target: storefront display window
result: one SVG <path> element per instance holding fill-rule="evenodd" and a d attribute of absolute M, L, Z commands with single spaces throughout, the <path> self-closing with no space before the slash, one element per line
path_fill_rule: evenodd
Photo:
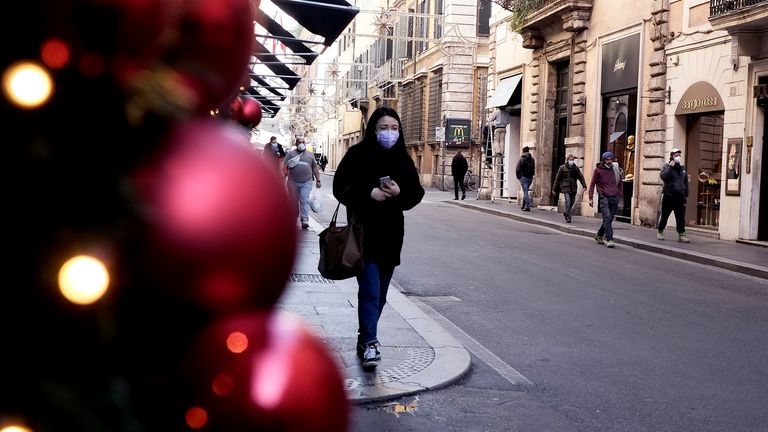
<path fill-rule="evenodd" d="M 687 143 L 688 149 L 686 165 L 690 174 L 689 185 L 689 204 L 695 196 L 695 206 L 688 205 L 686 211 L 686 217 L 688 224 L 715 228 L 719 225 L 722 178 L 723 125 L 724 117 L 722 113 L 690 115 L 687 120 Z"/>
<path fill-rule="evenodd" d="M 603 100 L 603 130 L 601 136 L 601 145 L 600 154 L 606 151 L 610 151 L 615 154 L 615 159 L 621 168 L 624 174 L 623 192 L 625 197 L 620 202 L 616 220 L 630 222 L 634 181 L 635 149 L 637 94 L 634 92 L 605 96 Z"/>

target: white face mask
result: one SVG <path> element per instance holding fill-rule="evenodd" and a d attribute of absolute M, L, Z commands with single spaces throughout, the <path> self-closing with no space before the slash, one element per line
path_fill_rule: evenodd
<path fill-rule="evenodd" d="M 399 131 L 395 130 L 381 130 L 376 132 L 377 139 L 379 143 L 383 148 L 388 149 L 395 145 L 399 137 Z"/>
<path fill-rule="evenodd" d="M 676 164 L 681 164 L 681 156 L 677 155 L 679 156 L 675 156 L 674 159 L 673 159 Z"/>
<path fill-rule="evenodd" d="M 307 144 L 302 143 L 298 144 L 297 149 L 300 152 L 304 152 L 306 149 L 306 145 Z"/>
<path fill-rule="evenodd" d="M 573 160 L 568 160 L 567 162 L 569 166 L 573 166 L 575 163 L 575 161 Z"/>

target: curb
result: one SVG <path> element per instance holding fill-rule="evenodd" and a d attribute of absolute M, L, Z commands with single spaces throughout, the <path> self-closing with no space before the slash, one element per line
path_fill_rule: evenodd
<path fill-rule="evenodd" d="M 685 260 L 709 266 L 737 272 L 763 279 L 768 279 L 768 267 L 746 263 L 693 251 L 666 247 L 641 240 L 620 236 L 614 236 L 623 244 L 634 248 Z M 488 208 L 464 202 L 445 201 L 446 203 L 460 207 L 517 221 L 542 226 L 572 234 L 591 238 L 593 235 L 592 231 L 566 226 L 562 224 Z"/>

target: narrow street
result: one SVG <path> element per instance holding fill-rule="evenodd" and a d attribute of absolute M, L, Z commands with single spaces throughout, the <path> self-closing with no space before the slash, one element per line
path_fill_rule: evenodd
<path fill-rule="evenodd" d="M 403 261 L 394 278 L 407 296 L 445 326 L 472 354 L 472 371 L 455 385 L 388 402 L 357 406 L 353 411 L 353 430 L 449 430 L 474 431 L 541 430 L 564 431 L 704 431 L 765 430 L 768 423 L 768 332 L 768 281 L 617 245 L 612 251 L 588 239 L 460 208 L 441 201 L 452 198 L 448 193 L 433 190 L 406 218 L 406 238 Z M 330 198 L 317 221 L 325 225 L 336 204 Z M 520 385 L 520 377 L 533 385 Z"/>

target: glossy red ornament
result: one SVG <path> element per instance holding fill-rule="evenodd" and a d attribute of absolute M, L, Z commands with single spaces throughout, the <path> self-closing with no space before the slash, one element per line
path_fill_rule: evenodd
<path fill-rule="evenodd" d="M 255 99 L 246 96 L 242 98 L 242 110 L 239 122 L 244 126 L 251 129 L 257 126 L 261 121 L 263 113 L 262 112 L 262 106 L 260 102 Z"/>
<path fill-rule="evenodd" d="M 157 259 L 152 260 L 157 278 L 177 293 L 215 311 L 221 312 L 249 308 L 271 308 L 282 292 L 293 264 L 297 236 L 295 207 L 288 197 L 282 177 L 253 150 L 247 136 L 241 128 L 211 119 L 204 119 L 178 125 L 169 138 L 169 145 L 157 161 L 136 175 L 134 181 L 148 205 L 148 212 L 154 233 Z"/>
<path fill-rule="evenodd" d="M 345 431 L 347 426 L 348 404 L 339 368 L 321 341 L 314 336 L 298 316 L 284 312 L 250 314 L 221 320 L 207 329 L 188 356 L 184 374 L 192 389 L 192 405 L 204 409 L 208 415 L 206 430 L 221 431 L 244 430 L 287 431 Z"/>
<path fill-rule="evenodd" d="M 239 95 L 233 98 L 229 105 L 228 113 L 231 120 L 235 121 L 239 121 L 241 119 L 243 112 L 243 98 Z"/>
<path fill-rule="evenodd" d="M 191 108 L 193 112 L 204 113 L 221 106 L 233 95 L 239 93 L 239 86 L 252 52 L 254 36 L 253 17 L 250 0 L 186 0 L 184 4 L 179 34 L 167 55 L 167 64 L 178 72 L 196 83 L 190 89 L 195 95 Z"/>

